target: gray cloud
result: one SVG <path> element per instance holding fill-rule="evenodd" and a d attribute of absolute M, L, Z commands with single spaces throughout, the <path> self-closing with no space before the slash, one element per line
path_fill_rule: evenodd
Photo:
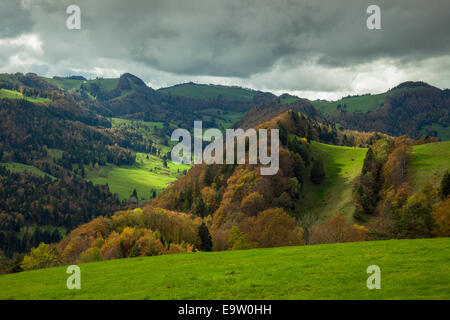
<path fill-rule="evenodd" d="M 22 6 L 20 1 L 16 1 L 0 0 L 0 38 L 8 38 L 17 36 L 23 33 L 31 30 L 33 23 L 29 16 L 29 12 Z"/>
<path fill-rule="evenodd" d="M 150 0 L 134 1 L 112 0 L 22 0 L 30 3 L 27 10 L 10 1 L 1 0 L 0 11 L 0 39 L 30 33 L 37 34 L 42 44 L 43 54 L 35 57 L 39 62 L 30 64 L 30 68 L 54 72 L 72 70 L 87 73 L 135 71 L 147 81 L 171 82 L 170 79 L 210 77 L 214 79 L 233 79 L 241 83 L 256 84 L 260 87 L 271 86 L 276 90 L 281 84 L 287 90 L 334 91 L 352 91 L 351 84 L 364 65 L 384 61 L 404 70 L 412 63 L 447 56 L 450 52 L 450 20 L 448 16 L 450 4 L 449 0 L 436 0 L 428 2 L 422 0 L 372 1 L 337 0 L 333 1 L 279 0 L 231 0 L 227 1 L 199 0 Z M 65 8 L 70 4 L 80 5 L 82 12 L 82 31 L 70 31 L 65 28 Z M 378 4 L 382 11 L 382 31 L 371 31 L 366 28 L 366 9 L 369 4 Z M 430 68 L 430 72 L 436 72 L 436 68 Z"/>

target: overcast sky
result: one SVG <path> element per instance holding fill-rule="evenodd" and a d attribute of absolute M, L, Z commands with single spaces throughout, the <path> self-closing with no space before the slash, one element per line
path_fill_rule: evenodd
<path fill-rule="evenodd" d="M 450 88 L 450 0 L 361 0 L 150 0 L 0 0 L 0 72 L 33 72 L 46 76 L 83 75 L 87 77 L 115 77 L 125 72 L 133 73 L 155 88 L 191 81 L 201 83 L 229 84 L 270 91 L 279 94 L 286 92 L 313 99 L 320 98 L 335 99 L 348 94 L 375 93 L 384 91 L 406 80 L 422 80 L 441 88 Z M 67 30 L 66 25 L 66 8 L 73 3 L 81 8 L 81 30 Z M 368 30 L 366 9 L 371 3 L 381 7 L 381 30 Z"/>

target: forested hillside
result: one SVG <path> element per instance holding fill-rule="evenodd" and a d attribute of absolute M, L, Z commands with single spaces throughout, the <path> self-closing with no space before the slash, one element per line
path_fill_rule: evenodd
<path fill-rule="evenodd" d="M 450 90 L 441 90 L 422 82 L 405 82 L 385 93 L 377 95 L 367 95 L 350 97 L 334 102 L 312 102 L 331 122 L 338 123 L 344 128 L 362 131 L 379 131 L 394 136 L 408 135 L 412 138 L 417 139 L 424 135 L 434 136 L 444 140 L 450 140 Z"/>
<path fill-rule="evenodd" d="M 256 103 L 273 98 L 255 90 L 246 100 L 230 94 L 195 98 L 156 92 L 138 78 L 130 74 L 125 74 L 116 79 L 98 79 L 88 80 L 80 76 L 44 78 L 32 73 L 0 74 L 0 178 L 2 182 L 2 194 L 0 228 L 0 248 L 9 258 L 17 252 L 27 252 L 42 241 L 48 243 L 58 241 L 67 231 L 100 215 L 104 215 L 155 197 L 169 184 L 186 172 L 189 166 L 172 164 L 169 157 L 171 132 L 178 126 L 191 128 L 194 120 L 202 119 L 205 126 L 225 128 L 230 126 Z M 248 92 L 235 87 L 234 91 Z"/>
<path fill-rule="evenodd" d="M 449 234 L 448 225 L 448 145 L 428 135 L 416 140 L 400 135 L 406 128 L 412 137 L 417 137 L 429 126 L 445 128 L 448 118 L 448 93 L 424 84 L 406 83 L 373 100 L 364 114 L 359 109 L 371 96 L 347 97 L 334 114 L 319 104 L 288 95 L 281 96 L 235 87 L 188 84 L 154 90 L 132 74 L 125 74 L 116 79 L 86 79 L 82 77 L 43 78 L 33 74 L 0 75 L 0 194 L 0 252 L 6 256 L 1 263 L 3 273 L 73 263 L 193 251 L 228 250 L 383 239 L 445 236 Z M 203 120 L 204 127 L 280 129 L 280 169 L 275 176 L 260 176 L 260 165 L 175 165 L 170 160 L 171 132 L 179 127 L 191 129 L 195 120 Z"/>

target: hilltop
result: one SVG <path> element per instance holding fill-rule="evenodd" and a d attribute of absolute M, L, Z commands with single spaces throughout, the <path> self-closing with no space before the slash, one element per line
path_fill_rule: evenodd
<path fill-rule="evenodd" d="M 422 82 L 405 82 L 384 93 L 374 95 L 370 94 L 346 97 L 340 100 L 331 102 L 323 101 L 310 101 L 313 105 L 321 111 L 328 120 L 338 124 L 344 128 L 363 131 L 378 131 L 395 136 L 400 136 L 406 134 L 415 139 L 423 135 L 435 136 L 443 140 L 450 140 L 450 90 L 442 90 Z"/>
<path fill-rule="evenodd" d="M 191 83 L 180 84 L 170 87 L 162 88 L 157 90 L 158 92 L 169 95 L 174 95 L 187 97 L 201 99 L 212 99 L 219 98 L 233 100 L 250 101 L 254 98 L 256 94 L 261 94 L 262 92 L 250 89 L 241 88 L 241 87 L 232 86 L 197 84 L 190 82 Z"/>

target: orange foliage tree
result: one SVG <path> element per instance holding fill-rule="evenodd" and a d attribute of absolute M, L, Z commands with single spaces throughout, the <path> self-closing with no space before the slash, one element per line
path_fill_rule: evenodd
<path fill-rule="evenodd" d="M 323 224 L 322 225 L 314 226 L 311 233 L 311 244 L 330 243 L 336 243 L 347 242 L 362 241 L 366 240 L 368 229 L 363 226 L 348 223 L 343 215 L 338 214 Z"/>
<path fill-rule="evenodd" d="M 247 236 L 249 243 L 253 243 L 260 247 L 271 247 L 282 246 L 299 245 L 303 244 L 301 229 L 297 226 L 295 218 L 291 217 L 282 208 L 272 208 L 261 212 L 258 216 L 245 219 L 241 224 L 241 229 Z"/>

